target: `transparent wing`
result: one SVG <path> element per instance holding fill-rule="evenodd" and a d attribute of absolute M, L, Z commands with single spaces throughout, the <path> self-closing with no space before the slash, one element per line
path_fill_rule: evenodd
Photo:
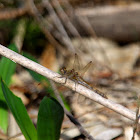
<path fill-rule="evenodd" d="M 79 58 L 77 54 L 75 52 L 75 56 L 73 65 L 73 69 L 78 72 L 79 72 L 81 67 L 80 66 Z"/>
<path fill-rule="evenodd" d="M 89 68 L 92 64 L 92 61 L 91 61 L 80 71 L 79 75 L 82 77 L 83 77 L 85 73 Z"/>

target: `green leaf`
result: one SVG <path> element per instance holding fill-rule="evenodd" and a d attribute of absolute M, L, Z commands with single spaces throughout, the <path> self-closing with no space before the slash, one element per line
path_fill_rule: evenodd
<path fill-rule="evenodd" d="M 37 140 L 37 133 L 35 128 L 28 115 L 25 107 L 20 98 L 14 95 L 8 88 L 5 83 L 1 80 L 1 84 L 3 93 L 6 100 L 7 104 L 11 111 L 14 117 L 22 132 L 26 139 L 27 140 Z"/>
<path fill-rule="evenodd" d="M 58 101 L 53 98 L 45 97 L 44 98 L 41 103 L 40 106 L 38 116 L 37 126 L 37 130 L 38 140 L 59 140 L 60 135 L 60 131 L 62 123 L 64 116 L 64 111 L 62 107 L 58 102 Z"/>
<path fill-rule="evenodd" d="M 8 128 L 8 108 L 6 102 L 2 100 L 0 100 L 0 127 L 3 131 L 6 134 L 7 131 L 7 128 Z M 0 88 L 0 93 L 2 93 L 2 89 Z M 1 86 L 0 86 L 1 87 Z M 1 95 L 0 95 L 1 96 Z"/>
<path fill-rule="evenodd" d="M 9 85 L 11 81 L 11 78 L 15 71 L 16 65 L 16 63 L 5 57 L 2 57 L 0 63 L 0 77 L 2 77 L 6 84 Z M 7 132 L 8 122 L 8 118 L 7 105 L 5 101 L 1 87 L 0 85 L 0 127 L 4 132 L 5 133 Z M 9 49 L 10 49 L 17 52 L 18 51 L 15 45 L 13 44 L 12 43 L 9 47 Z"/>

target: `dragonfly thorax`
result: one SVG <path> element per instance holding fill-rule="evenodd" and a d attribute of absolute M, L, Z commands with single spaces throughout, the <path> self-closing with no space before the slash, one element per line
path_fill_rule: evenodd
<path fill-rule="evenodd" d="M 60 70 L 61 74 L 66 74 L 67 73 L 67 69 L 64 67 L 63 66 Z"/>
<path fill-rule="evenodd" d="M 74 73 L 75 73 L 75 70 L 73 69 L 69 72 Z"/>

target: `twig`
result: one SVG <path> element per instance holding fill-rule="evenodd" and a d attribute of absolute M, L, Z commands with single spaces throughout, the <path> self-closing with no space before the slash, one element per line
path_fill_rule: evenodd
<path fill-rule="evenodd" d="M 14 42 L 14 43 L 17 47 L 19 52 L 20 52 L 22 47 L 25 33 L 26 29 L 26 19 L 23 19 L 19 20 L 19 21 L 16 31 L 16 35 L 14 37 L 12 42 Z"/>
<path fill-rule="evenodd" d="M 54 8 L 54 10 L 55 8 L 58 15 L 62 21 L 64 25 L 69 31 L 73 36 L 78 38 L 80 42 L 79 41 L 80 44 L 78 45 L 83 46 L 83 44 L 85 48 L 86 45 L 83 41 L 81 36 L 80 35 L 78 31 L 72 23 L 67 15 L 59 3 L 59 1 L 57 0 L 53 0 L 51 1 Z M 85 54 L 79 49 L 75 48 L 76 52 L 78 52 L 80 55 L 80 52 L 83 56 Z"/>
<path fill-rule="evenodd" d="M 50 81 L 51 85 L 54 91 L 55 95 L 62 106 L 64 110 L 65 113 L 70 120 L 70 121 L 74 123 L 77 128 L 78 128 L 81 133 L 82 134 L 87 138 L 90 140 L 94 140 L 94 138 L 89 134 L 88 133 L 82 126 L 79 121 L 75 118 L 73 116 L 70 112 L 67 111 L 61 98 L 55 84 L 51 79 Z"/>
<path fill-rule="evenodd" d="M 36 72 L 58 83 L 63 84 L 67 87 L 75 91 L 75 82 L 68 79 L 66 83 L 65 82 L 65 78 L 60 78 L 60 76 L 59 74 L 54 72 L 39 64 L 30 60 L 19 54 L 1 45 L 0 46 L 0 54 L 23 66 Z M 135 120 L 136 113 L 128 109 L 121 105 L 109 100 L 102 97 L 95 92 L 79 84 L 77 84 L 76 88 L 76 92 L 85 96 L 106 107 L 111 109 L 120 114 L 132 120 Z"/>
<path fill-rule="evenodd" d="M 53 0 L 51 1 L 59 16 L 63 22 L 63 23 L 65 26 L 69 31 L 69 33 L 70 31 L 72 35 L 76 37 L 81 38 L 80 34 L 79 33 L 72 23 L 71 22 L 69 18 L 59 3 L 59 1 L 57 0 Z"/>
<path fill-rule="evenodd" d="M 70 17 L 72 15 L 73 16 L 75 11 L 74 10 L 72 6 L 69 2 L 68 0 L 62 0 L 63 4 L 64 2 L 65 8 L 67 10 L 67 14 L 68 12 Z"/>
<path fill-rule="evenodd" d="M 56 47 L 58 47 L 62 54 L 65 55 L 66 53 L 64 50 L 64 49 L 55 39 L 50 32 L 50 31 L 53 27 L 50 23 L 45 20 L 44 19 L 37 9 L 33 1 L 34 0 L 27 0 L 27 4 L 30 11 L 39 25 L 42 31 L 42 33 L 43 31 L 46 37 L 50 42 L 50 43 Z"/>
<path fill-rule="evenodd" d="M 135 140 L 135 135 L 137 130 L 138 124 L 140 118 L 139 114 L 140 104 L 140 100 L 138 98 L 137 100 L 137 104 L 136 117 L 134 124 L 133 133 L 133 135 L 131 140 Z"/>
<path fill-rule="evenodd" d="M 43 0 L 44 6 L 45 4 L 50 14 L 50 18 L 51 17 L 53 22 L 57 28 L 58 30 L 61 34 L 63 43 L 64 43 L 70 52 L 75 52 L 75 49 L 68 35 L 63 26 L 63 25 L 58 17 L 49 1 L 50 0 Z"/>
<path fill-rule="evenodd" d="M 26 6 L 23 7 L 15 9 L 8 9 L 4 11 L 0 11 L 0 20 L 16 18 L 16 17 L 25 15 L 27 13 L 27 9 Z"/>

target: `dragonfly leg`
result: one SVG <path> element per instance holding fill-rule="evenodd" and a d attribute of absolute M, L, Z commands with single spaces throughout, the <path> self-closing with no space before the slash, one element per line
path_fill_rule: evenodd
<path fill-rule="evenodd" d="M 67 77 L 65 77 L 65 81 L 64 83 L 65 85 L 67 81 Z"/>
<path fill-rule="evenodd" d="M 76 80 L 75 82 L 75 93 L 76 91 Z"/>
<path fill-rule="evenodd" d="M 60 75 L 62 76 L 57 76 L 57 78 L 64 78 L 65 77 L 65 82 L 62 84 L 66 84 L 67 80 L 67 77 L 66 76 Z"/>
<path fill-rule="evenodd" d="M 62 76 L 55 76 L 58 78 L 63 78 L 65 76 L 60 75 Z"/>

